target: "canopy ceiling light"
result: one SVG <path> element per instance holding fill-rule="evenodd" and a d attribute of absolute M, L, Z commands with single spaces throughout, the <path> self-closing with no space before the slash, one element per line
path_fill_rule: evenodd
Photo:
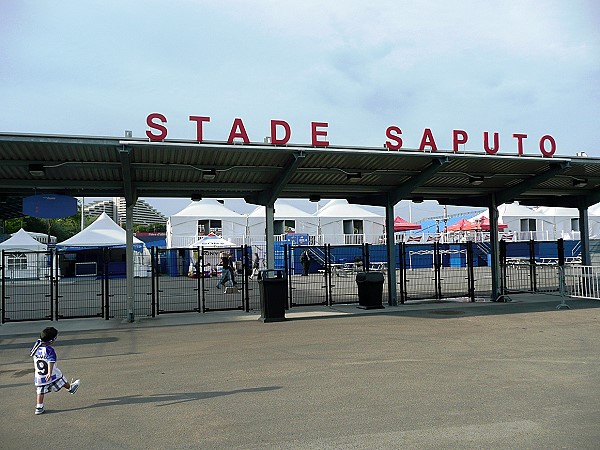
<path fill-rule="evenodd" d="M 482 176 L 469 176 L 469 184 L 476 186 L 483 184 L 484 180 L 484 177 Z"/>
<path fill-rule="evenodd" d="M 39 177 L 40 176 L 44 176 L 45 174 L 45 170 L 42 164 L 29 164 L 28 169 L 29 173 L 33 176 Z"/>
<path fill-rule="evenodd" d="M 572 182 L 573 186 L 579 188 L 586 187 L 588 183 L 588 180 L 585 178 L 573 178 Z"/>
<path fill-rule="evenodd" d="M 214 169 L 209 169 L 204 171 L 202 176 L 204 180 L 214 180 L 216 176 L 216 170 Z"/>

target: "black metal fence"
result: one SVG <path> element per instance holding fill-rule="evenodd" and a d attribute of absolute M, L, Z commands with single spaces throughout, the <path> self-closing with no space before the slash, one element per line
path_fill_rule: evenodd
<path fill-rule="evenodd" d="M 396 267 L 388 267 L 386 248 L 382 245 L 314 246 L 286 245 L 278 252 L 274 267 L 284 271 L 288 279 L 289 307 L 359 303 L 356 275 L 364 271 L 378 271 L 384 273 L 383 300 L 388 298 L 388 278 L 391 268 L 396 272 L 396 294 L 399 304 L 413 301 L 453 299 L 464 301 L 489 300 L 492 292 L 490 243 L 465 242 L 457 245 L 435 242 L 425 244 L 396 244 Z M 125 255 L 123 249 L 102 249 L 94 251 L 1 252 L 1 322 L 33 320 L 56 320 L 87 317 L 127 317 L 128 302 L 125 272 Z M 256 311 L 260 309 L 259 281 L 252 274 L 252 248 L 248 246 L 226 248 L 180 248 L 172 249 L 152 248 L 150 253 L 134 258 L 133 300 L 135 316 L 155 316 L 161 314 L 189 312 L 203 313 L 226 310 Z M 556 291 L 560 290 L 559 259 L 566 264 L 580 263 L 572 245 L 565 249 L 565 243 L 560 240 L 556 242 L 500 242 L 501 289 L 503 293 Z M 219 284 L 223 271 L 220 263 L 223 252 L 230 254 L 234 265 L 234 282 L 230 281 L 225 285 Z"/>

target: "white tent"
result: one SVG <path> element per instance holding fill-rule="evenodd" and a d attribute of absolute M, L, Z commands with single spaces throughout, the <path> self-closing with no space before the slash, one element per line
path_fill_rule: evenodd
<path fill-rule="evenodd" d="M 537 226 L 537 220 L 543 218 L 543 214 L 525 206 L 519 204 L 515 202 L 516 203 L 503 204 L 498 206 L 499 222 L 508 225 L 507 231 L 519 232 L 524 231 L 522 232 L 533 231 L 528 229 L 529 221 L 525 222 L 522 222 L 523 219 L 531 219 L 535 221 Z"/>
<path fill-rule="evenodd" d="M 596 239 L 600 239 L 600 203 L 591 206 L 588 210 L 588 214 L 590 231 L 590 236 Z"/>
<path fill-rule="evenodd" d="M 13 279 L 25 279 L 42 278 L 49 274 L 49 267 L 48 256 L 44 253 L 35 253 L 38 252 L 45 252 L 47 248 L 46 244 L 41 243 L 29 235 L 22 227 L 18 232 L 14 233 L 10 238 L 0 244 L 0 249 L 7 252 L 4 256 L 5 277 Z"/>
<path fill-rule="evenodd" d="M 579 226 L 578 221 L 579 213 L 577 208 L 551 207 L 542 206 L 535 209 L 544 215 L 541 225 L 542 229 L 552 231 L 552 234 L 556 239 L 561 237 L 569 240 L 573 231 L 579 231 Z"/>
<path fill-rule="evenodd" d="M 319 210 L 315 215 L 318 219 L 318 226 L 320 230 L 320 234 L 324 236 L 326 242 L 336 245 L 348 244 L 378 243 L 384 238 L 385 220 L 385 215 L 373 212 L 364 207 L 354 204 L 350 204 L 345 200 L 339 199 L 337 200 L 332 200 Z"/>
<path fill-rule="evenodd" d="M 281 201 L 276 201 L 274 207 L 274 231 L 275 235 L 289 233 L 299 233 L 313 235 L 317 234 L 317 220 L 312 213 L 307 212 L 291 204 Z M 248 227 L 247 234 L 253 236 L 259 236 L 264 240 L 265 227 L 266 221 L 266 212 L 264 206 L 259 206 L 248 215 Z"/>
<path fill-rule="evenodd" d="M 106 248 L 126 248 L 126 230 L 122 228 L 111 219 L 106 213 L 102 213 L 96 220 L 85 229 L 68 239 L 56 245 L 57 249 L 68 250 L 80 250 Z M 134 236 L 133 238 L 134 258 L 134 277 L 145 277 L 150 276 L 151 271 L 150 254 L 144 243 Z M 95 267 L 92 272 L 92 275 L 96 273 Z M 77 275 L 77 268 L 74 273 Z"/>
<path fill-rule="evenodd" d="M 195 275 L 195 266 L 198 259 L 198 253 L 201 249 L 204 253 L 204 261 L 203 261 L 205 276 L 209 276 L 211 272 L 216 271 L 218 266 L 220 263 L 220 253 L 222 249 L 237 247 L 234 243 L 211 233 L 208 235 L 200 238 L 189 246 L 191 250 L 190 261 L 188 272 L 189 277 Z"/>
<path fill-rule="evenodd" d="M 0 243 L 0 250 L 17 251 L 47 251 L 47 246 L 33 238 L 33 237 L 22 228 L 17 232 L 12 234 L 10 238 L 5 241 Z"/>
<path fill-rule="evenodd" d="M 565 239 L 569 239 L 569 233 L 574 240 L 578 234 L 571 231 L 580 231 L 579 226 L 579 210 L 575 208 L 545 207 L 539 207 L 537 210 L 544 213 L 548 221 L 552 222 L 558 233 L 562 235 Z M 594 237 L 600 235 L 600 204 L 596 204 L 588 208 L 588 223 L 590 236 Z"/>
<path fill-rule="evenodd" d="M 498 209 L 500 222 L 508 225 L 506 232 L 517 232 L 520 240 L 534 239 L 541 240 L 554 240 L 559 238 L 570 239 L 578 239 L 579 223 L 578 225 L 579 213 L 577 208 L 553 207 L 542 206 L 535 208 L 530 208 L 516 203 L 499 205 Z M 590 236 L 600 233 L 600 205 L 596 205 L 589 208 L 588 212 L 589 218 Z M 472 221 L 489 213 L 486 211 L 468 220 Z"/>
<path fill-rule="evenodd" d="M 194 248 L 198 247 L 213 248 L 228 248 L 235 247 L 235 244 L 228 240 L 220 236 L 215 235 L 211 233 L 209 235 L 203 236 L 189 246 Z"/>
<path fill-rule="evenodd" d="M 63 249 L 101 248 L 106 247 L 126 247 L 126 231 L 113 221 L 106 213 L 102 213 L 93 223 L 83 230 L 70 238 L 62 242 L 57 244 L 57 248 Z M 133 236 L 133 244 L 135 250 L 140 251 L 145 247 L 143 242 Z"/>
<path fill-rule="evenodd" d="M 213 232 L 216 234 L 220 234 L 227 239 L 234 239 L 244 235 L 246 230 L 246 217 L 230 209 L 216 199 L 203 199 L 200 201 L 193 201 L 185 208 L 168 219 L 167 224 L 167 233 L 166 241 L 169 248 L 187 247 L 198 239 L 203 234 L 199 233 L 199 227 L 205 227 L 204 232 L 206 234 Z"/>

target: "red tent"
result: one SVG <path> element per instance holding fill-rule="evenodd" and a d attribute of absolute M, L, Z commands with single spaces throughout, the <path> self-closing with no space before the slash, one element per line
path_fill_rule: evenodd
<path fill-rule="evenodd" d="M 403 231 L 418 230 L 422 228 L 421 225 L 411 223 L 403 219 L 399 216 L 396 216 L 394 220 L 394 231 L 397 232 Z"/>
<path fill-rule="evenodd" d="M 490 222 L 489 218 L 485 216 L 482 216 L 474 222 L 477 230 L 488 231 L 490 231 Z M 498 230 L 503 230 L 507 228 L 508 228 L 508 224 L 498 223 Z"/>
<path fill-rule="evenodd" d="M 475 230 L 477 229 L 477 225 L 463 218 L 461 220 L 456 223 L 452 225 L 447 227 L 447 231 L 468 231 Z"/>

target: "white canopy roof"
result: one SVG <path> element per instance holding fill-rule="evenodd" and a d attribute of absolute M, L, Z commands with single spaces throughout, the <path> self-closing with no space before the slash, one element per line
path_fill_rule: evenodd
<path fill-rule="evenodd" d="M 498 206 L 498 212 L 500 217 L 510 217 L 531 218 L 544 217 L 543 213 L 536 211 L 528 207 L 518 204 L 516 201 L 515 203 L 505 204 Z"/>
<path fill-rule="evenodd" d="M 12 251 L 16 251 L 20 250 L 25 251 L 43 251 L 47 250 L 47 246 L 32 237 L 22 228 L 20 230 L 12 235 L 12 237 L 3 242 L 0 243 L 0 249 Z"/>
<path fill-rule="evenodd" d="M 113 221 L 106 213 L 102 213 L 93 223 L 79 233 L 57 245 L 58 248 L 88 248 L 111 247 L 124 247 L 126 244 L 126 231 Z M 133 237 L 133 243 L 135 248 L 140 249 L 144 246 L 143 242 L 135 237 Z"/>
<path fill-rule="evenodd" d="M 588 215 L 591 216 L 600 216 L 600 203 L 598 203 L 588 208 Z"/>
<path fill-rule="evenodd" d="M 204 236 L 200 238 L 190 245 L 190 247 L 203 247 L 220 248 L 235 247 L 236 245 L 228 240 L 220 236 L 215 235 L 211 233 L 211 234 Z"/>
<path fill-rule="evenodd" d="M 571 217 L 573 218 L 578 217 L 579 213 L 577 208 L 552 207 L 541 206 L 535 210 L 541 213 L 546 216 L 561 217 Z"/>
<path fill-rule="evenodd" d="M 244 216 L 230 209 L 216 199 L 207 198 L 199 201 L 193 201 L 185 208 L 172 216 L 173 217 L 189 216 L 201 218 L 204 217 L 217 219 L 223 217 L 232 217 L 243 218 Z"/>
<path fill-rule="evenodd" d="M 275 208 L 274 216 L 277 218 L 289 218 L 310 217 L 314 217 L 314 215 L 288 203 L 280 202 L 275 201 L 274 210 Z M 250 217 L 260 217 L 264 218 L 266 214 L 264 206 L 259 206 L 247 215 Z"/>
<path fill-rule="evenodd" d="M 383 217 L 383 214 L 377 214 L 357 204 L 350 204 L 344 199 L 335 199 L 328 203 L 315 214 L 317 217 L 346 218 L 353 218 L 357 219 L 366 218 L 379 218 Z"/>

